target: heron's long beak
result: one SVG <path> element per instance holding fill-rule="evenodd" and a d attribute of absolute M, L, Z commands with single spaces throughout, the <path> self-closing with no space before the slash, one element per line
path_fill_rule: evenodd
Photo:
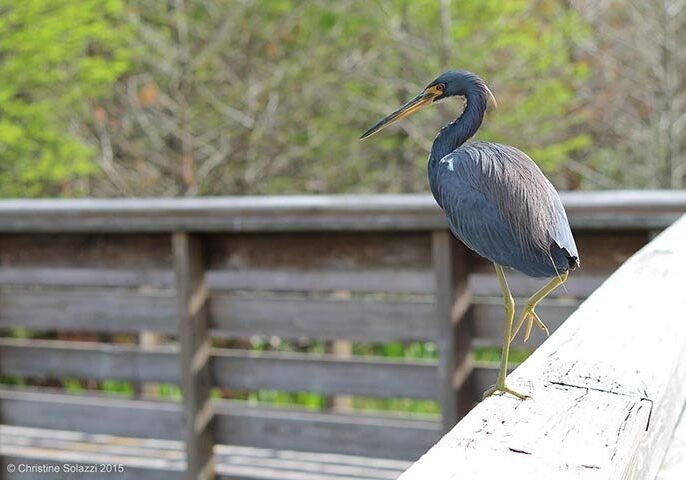
<path fill-rule="evenodd" d="M 398 109 L 388 115 L 378 122 L 363 134 L 360 139 L 366 138 L 394 123 L 395 123 L 413 114 L 432 103 L 436 95 L 428 92 L 424 91 Z"/>

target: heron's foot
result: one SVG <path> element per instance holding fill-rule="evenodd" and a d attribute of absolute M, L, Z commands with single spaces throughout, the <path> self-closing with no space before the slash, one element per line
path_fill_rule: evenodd
<path fill-rule="evenodd" d="M 522 394 L 516 391 L 509 388 L 504 384 L 497 384 L 492 386 L 483 393 L 483 399 L 495 394 L 509 394 L 521 400 L 531 399 L 531 397 L 527 395 Z"/>
<path fill-rule="evenodd" d="M 525 343 L 529 339 L 534 322 L 548 337 L 550 335 L 549 330 L 534 310 L 535 305 L 527 304 L 521 315 L 514 331 L 510 338 L 510 343 L 514 340 L 522 326 L 526 321 L 526 327 L 524 339 Z"/>

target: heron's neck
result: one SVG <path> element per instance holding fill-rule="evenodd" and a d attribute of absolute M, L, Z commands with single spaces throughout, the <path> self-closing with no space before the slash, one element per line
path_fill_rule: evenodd
<path fill-rule="evenodd" d="M 454 121 L 444 126 L 440 131 L 433 143 L 430 158 L 430 163 L 436 163 L 442 158 L 456 149 L 474 135 L 481 126 L 487 105 L 488 98 L 485 92 L 474 91 L 466 94 L 466 106 L 462 114 Z"/>

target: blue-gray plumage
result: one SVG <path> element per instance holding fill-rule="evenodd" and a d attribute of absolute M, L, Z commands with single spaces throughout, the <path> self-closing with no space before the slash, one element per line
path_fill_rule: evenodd
<path fill-rule="evenodd" d="M 506 307 L 506 326 L 501 367 L 497 382 L 485 395 L 497 392 L 510 393 L 520 398 L 527 397 L 505 386 L 509 345 L 521 326 L 527 321 L 526 340 L 534 322 L 547 333 L 547 329 L 533 309 L 541 299 L 566 280 L 568 271 L 579 266 L 579 256 L 566 214 L 557 192 L 535 163 L 523 152 L 512 146 L 479 141 L 466 143 L 481 126 L 489 99 L 495 102 L 493 95 L 481 78 L 471 72 L 449 71 L 440 75 L 412 100 L 384 118 L 361 136 L 365 138 L 431 104 L 453 96 L 464 97 L 466 104 L 462 114 L 454 121 L 443 127 L 434 141 L 428 163 L 429 184 L 434 198 L 445 212 L 451 232 L 469 248 L 495 264 Z M 508 267 L 533 277 L 554 279 L 530 298 L 513 333 L 514 302 L 508 288 L 503 267 Z"/>
<path fill-rule="evenodd" d="M 575 267 L 578 261 L 577 249 L 563 208 L 556 191 L 537 166 L 528 156 L 514 147 L 484 142 L 475 142 L 463 145 L 440 159 L 431 156 L 429 166 L 430 187 L 437 202 L 444 210 L 452 233 L 473 251 L 495 263 L 512 268 L 533 277 L 553 277 Z"/>

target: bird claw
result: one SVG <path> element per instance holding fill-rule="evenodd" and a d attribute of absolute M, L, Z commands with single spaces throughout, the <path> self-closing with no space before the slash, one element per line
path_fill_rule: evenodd
<path fill-rule="evenodd" d="M 550 335 L 549 330 L 534 310 L 535 306 L 533 305 L 527 305 L 521 315 L 513 334 L 510 338 L 510 343 L 515 339 L 519 331 L 525 322 L 527 322 L 524 339 L 524 342 L 528 342 L 534 322 L 548 337 Z"/>
<path fill-rule="evenodd" d="M 483 393 L 483 399 L 487 399 L 486 398 L 497 393 L 505 394 L 509 394 L 521 400 L 531 399 L 532 397 L 528 395 L 522 394 L 516 391 L 511 389 L 503 384 L 502 386 L 497 384 L 492 386 Z"/>

